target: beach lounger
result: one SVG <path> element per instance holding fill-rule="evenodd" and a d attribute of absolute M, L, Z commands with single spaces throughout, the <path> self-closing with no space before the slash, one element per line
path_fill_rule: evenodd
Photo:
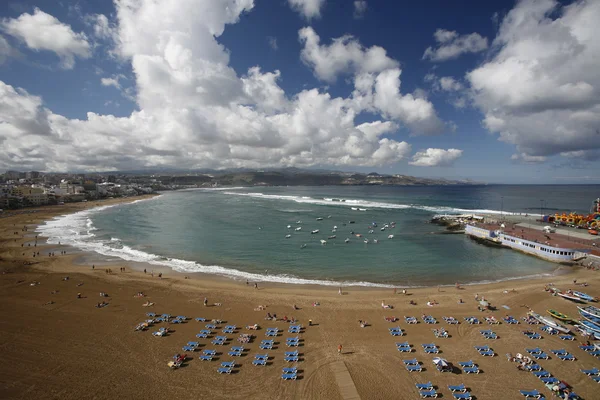
<path fill-rule="evenodd" d="M 494 340 L 498 339 L 498 337 L 496 333 L 491 333 L 493 334 L 485 334 L 484 337 L 486 339 Z"/>
<path fill-rule="evenodd" d="M 533 357 L 538 360 L 541 359 L 549 359 L 549 357 L 546 353 L 542 352 L 543 353 L 532 354 L 532 358 Z"/>
<path fill-rule="evenodd" d="M 188 319 L 186 316 L 177 316 L 176 318 L 180 320 L 185 321 Z"/>
<path fill-rule="evenodd" d="M 439 349 L 437 347 L 433 348 L 431 347 L 424 348 L 424 350 L 427 354 L 435 354 L 439 353 Z"/>
<path fill-rule="evenodd" d="M 393 330 L 395 331 L 390 331 L 390 334 L 393 336 L 403 336 L 403 334 L 402 330 Z"/>
<path fill-rule="evenodd" d="M 412 348 L 409 346 L 397 346 L 397 350 L 400 352 L 412 352 Z"/>
<path fill-rule="evenodd" d="M 285 373 L 281 375 L 281 376 L 283 380 L 296 380 L 297 378 L 297 374 L 295 373 Z"/>
<path fill-rule="evenodd" d="M 287 338 L 286 341 L 286 343 L 296 343 L 300 342 L 300 339 L 298 338 Z"/>
<path fill-rule="evenodd" d="M 463 368 L 463 372 L 465 372 L 467 374 L 474 373 L 478 374 L 480 373 L 480 369 L 479 371 L 478 367 L 474 366 L 475 367 L 467 367 Z"/>
<path fill-rule="evenodd" d="M 535 390 L 520 390 L 520 393 L 527 398 L 533 397 L 532 398 L 540 399 L 542 396 L 542 394 L 538 391 L 534 389 Z"/>
<path fill-rule="evenodd" d="M 433 389 L 429 390 L 420 390 L 419 393 L 421 398 L 437 398 L 438 395 L 437 392 Z"/>
<path fill-rule="evenodd" d="M 265 349 L 271 350 L 273 349 L 273 345 L 269 344 L 261 344 L 260 343 L 259 348 L 264 350 Z"/>
<path fill-rule="evenodd" d="M 193 352 L 197 349 L 196 348 L 195 346 L 183 346 L 182 349 L 184 351 L 188 351 Z"/>
<path fill-rule="evenodd" d="M 538 347 L 534 348 L 527 348 L 525 349 L 528 353 L 533 354 L 538 354 L 543 352 L 543 350 Z"/>
<path fill-rule="evenodd" d="M 196 321 L 201 322 L 205 322 L 206 320 L 207 319 L 200 317 L 195 318 Z"/>
<path fill-rule="evenodd" d="M 479 351 L 479 354 L 483 356 L 491 356 L 491 357 L 495 356 L 495 352 L 492 350 L 488 350 L 486 351 Z"/>
<path fill-rule="evenodd" d="M 226 362 L 221 362 L 221 365 L 222 367 L 233 368 L 235 367 L 235 362 L 233 361 L 230 361 Z"/>
<path fill-rule="evenodd" d="M 540 328 L 540 329 L 545 332 L 551 335 L 555 335 L 559 333 L 559 331 L 549 326 L 545 325 Z"/>
<path fill-rule="evenodd" d="M 536 371 L 541 371 L 542 369 L 542 367 L 538 364 L 531 364 L 531 365 L 524 366 L 526 370 L 531 372 Z"/>
<path fill-rule="evenodd" d="M 288 341 L 290 342 L 286 342 L 286 346 L 289 347 L 298 347 L 300 343 L 297 341 Z"/>
<path fill-rule="evenodd" d="M 600 375 L 600 371 L 598 368 L 594 367 L 593 369 L 581 369 L 580 371 L 585 374 L 589 376 L 593 376 Z"/>
<path fill-rule="evenodd" d="M 252 364 L 258 366 L 266 366 L 267 360 L 263 359 L 256 359 L 252 361 Z"/>
<path fill-rule="evenodd" d="M 566 340 L 573 341 L 575 340 L 575 337 L 572 335 L 562 335 L 558 337 L 562 340 Z"/>
<path fill-rule="evenodd" d="M 200 338 L 208 338 L 208 335 L 203 333 L 199 333 L 195 335 L 197 336 L 195 337 Z"/>
<path fill-rule="evenodd" d="M 562 355 L 561 353 L 561 355 L 557 355 L 560 360 L 565 361 L 575 361 L 575 357 L 573 355 L 569 354 Z"/>
<path fill-rule="evenodd" d="M 557 378 L 553 377 L 544 377 L 539 379 L 546 384 L 551 385 L 560 382 Z"/>
<path fill-rule="evenodd" d="M 417 383 L 415 384 L 417 389 L 422 390 L 428 390 L 433 389 L 433 386 L 431 382 L 426 382 L 428 383 Z"/>
<path fill-rule="evenodd" d="M 204 354 L 199 356 L 199 359 L 205 361 L 212 361 L 212 355 L 208 355 Z"/>
<path fill-rule="evenodd" d="M 226 340 L 216 339 L 210 342 L 215 345 L 221 345 L 221 346 L 226 344 Z"/>
<path fill-rule="evenodd" d="M 152 312 L 148 312 L 147 314 L 146 312 L 146 316 L 151 317 L 156 317 L 156 313 Z"/>
<path fill-rule="evenodd" d="M 587 352 L 592 351 L 596 348 L 592 345 L 586 346 L 587 345 L 583 345 L 578 347 L 581 347 L 579 348 Z"/>
<path fill-rule="evenodd" d="M 475 349 L 479 351 L 485 351 L 490 350 L 490 347 L 486 345 L 484 346 L 474 346 Z"/>
<path fill-rule="evenodd" d="M 218 368 L 217 372 L 218 371 L 220 375 L 221 374 L 225 373 L 227 374 L 231 374 L 231 373 L 233 369 L 231 368 L 225 368 L 221 367 L 222 368 Z"/>
<path fill-rule="evenodd" d="M 396 342 L 396 347 L 404 347 L 409 346 L 411 345 L 407 342 L 409 341 L 404 341 L 406 342 Z"/>
<path fill-rule="evenodd" d="M 593 376 L 592 378 L 596 383 L 600 383 L 600 376 Z"/>
<path fill-rule="evenodd" d="M 465 392 L 461 393 L 453 392 L 453 397 L 456 399 L 467 400 L 471 400 L 472 398 L 472 397 L 469 392 Z"/>
<path fill-rule="evenodd" d="M 542 370 L 540 371 L 533 371 L 532 374 L 539 378 L 541 378 L 550 377 L 551 375 L 548 371 Z"/>
<path fill-rule="evenodd" d="M 518 324 L 519 322 L 518 320 L 511 316 L 508 316 L 503 318 L 506 323 L 509 324 Z"/>
<path fill-rule="evenodd" d="M 288 351 L 283 354 L 286 356 L 298 356 L 299 354 L 297 350 L 293 351 Z"/>
<path fill-rule="evenodd" d="M 412 316 L 408 316 L 410 317 L 404 316 L 406 323 L 411 324 L 417 324 L 418 322 L 417 318 Z"/>
<path fill-rule="evenodd" d="M 198 342 L 194 341 L 191 341 L 187 342 L 188 347 L 189 346 L 197 347 L 201 344 Z"/>
<path fill-rule="evenodd" d="M 202 353 L 206 355 L 216 355 L 216 350 L 212 349 L 205 349 L 207 350 L 203 350 Z"/>
<path fill-rule="evenodd" d="M 537 340 L 538 339 L 542 339 L 542 336 L 541 335 L 537 333 L 532 333 L 534 334 L 526 334 L 526 335 L 528 338 Z"/>
<path fill-rule="evenodd" d="M 422 370 L 421 366 L 418 364 L 416 365 L 406 365 L 406 369 L 410 372 L 421 372 Z"/>
<path fill-rule="evenodd" d="M 233 346 L 232 345 L 231 350 L 236 351 L 242 352 L 246 349 L 242 346 Z"/>
<path fill-rule="evenodd" d="M 297 356 L 286 356 L 284 359 L 284 361 L 289 362 L 297 362 L 299 361 L 299 357 Z"/>
<path fill-rule="evenodd" d="M 229 357 L 230 356 L 236 357 L 240 357 L 244 354 L 240 351 L 232 351 L 228 352 Z"/>
<path fill-rule="evenodd" d="M 285 373 L 289 374 L 293 373 L 297 373 L 297 368 L 295 367 L 284 367 L 283 369 L 282 367 L 282 372 Z"/>
<path fill-rule="evenodd" d="M 443 316 L 444 321 L 449 324 L 459 324 L 459 322 L 456 318 L 452 317 L 447 317 Z"/>
<path fill-rule="evenodd" d="M 206 329 L 216 329 L 216 325 L 212 324 L 207 324 L 205 325 Z"/>
<path fill-rule="evenodd" d="M 158 332 L 153 332 L 152 335 L 157 337 L 161 337 L 166 335 L 166 333 L 161 331 L 156 331 Z"/>
<path fill-rule="evenodd" d="M 458 362 L 458 364 L 462 367 L 474 367 L 475 365 L 475 364 L 472 360 L 465 362 Z"/>
<path fill-rule="evenodd" d="M 448 385 L 448 389 L 452 392 L 466 392 L 466 386 L 463 384 L 459 384 L 461 385 Z"/>
<path fill-rule="evenodd" d="M 465 317 L 464 320 L 470 324 L 479 324 L 481 323 L 476 317 L 472 316 L 470 317 Z"/>
<path fill-rule="evenodd" d="M 403 360 L 403 363 L 406 365 L 418 365 L 419 363 L 417 359 L 415 358 L 411 359 Z"/>
<path fill-rule="evenodd" d="M 255 355 L 255 359 L 261 359 L 268 360 L 268 353 L 264 353 L 266 354 L 257 354 Z"/>
<path fill-rule="evenodd" d="M 558 356 L 561 355 L 566 355 L 569 353 L 564 349 L 551 350 L 553 349 L 549 350 L 554 354 Z"/>

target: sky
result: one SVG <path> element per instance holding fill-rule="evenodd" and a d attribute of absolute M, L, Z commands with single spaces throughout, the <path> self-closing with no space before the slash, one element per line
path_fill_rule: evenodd
<path fill-rule="evenodd" d="M 326 0 L 61 0 L 10 0 L 0 3 L 0 169 L 58 172 L 161 169 L 297 167 L 463 179 L 492 183 L 600 183 L 600 43 L 595 36 L 600 15 L 600 0 L 561 1 L 545 0 L 448 1 Z"/>

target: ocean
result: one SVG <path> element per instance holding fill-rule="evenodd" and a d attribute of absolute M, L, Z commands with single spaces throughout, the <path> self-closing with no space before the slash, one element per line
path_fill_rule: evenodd
<path fill-rule="evenodd" d="M 500 215 L 509 213 L 536 214 L 563 211 L 588 212 L 592 201 L 600 195 L 600 185 L 478 185 L 467 186 L 386 187 L 380 186 L 340 187 L 267 187 L 200 189 L 167 192 L 150 200 L 98 208 L 56 218 L 38 229 L 41 234 L 48 237 L 48 243 L 62 243 L 110 257 L 165 266 L 184 273 L 200 272 L 220 275 L 242 280 L 299 284 L 375 286 L 379 287 L 447 285 L 497 281 L 552 274 L 558 265 L 510 250 L 479 245 L 464 235 L 440 234 L 444 229 L 428 222 L 433 215 L 443 213 L 487 213 Z"/>

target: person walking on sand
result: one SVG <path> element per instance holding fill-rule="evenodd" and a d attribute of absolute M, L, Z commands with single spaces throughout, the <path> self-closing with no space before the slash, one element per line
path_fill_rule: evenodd
<path fill-rule="evenodd" d="M 342 344 L 339 344 L 338 347 L 338 353 L 341 354 L 342 354 L 342 348 L 343 350 Z"/>
<path fill-rule="evenodd" d="M 256 281 L 254 284 L 254 288 L 257 289 L 258 289 L 258 285 Z"/>
<path fill-rule="evenodd" d="M 342 295 L 342 289 L 340 286 L 338 291 L 339 295 Z"/>
<path fill-rule="evenodd" d="M 206 308 L 207 305 L 207 299 L 205 296 L 203 303 Z"/>

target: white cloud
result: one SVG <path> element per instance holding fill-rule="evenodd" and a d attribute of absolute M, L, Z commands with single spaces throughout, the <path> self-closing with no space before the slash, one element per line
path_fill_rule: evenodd
<path fill-rule="evenodd" d="M 123 62 L 130 63 L 135 77 L 136 100 L 139 110 L 124 118 L 88 112 L 85 119 L 70 119 L 47 110 L 39 98 L 4 83 L 0 84 L 0 168 L 48 170 L 106 170 L 166 166 L 186 168 L 213 167 L 250 167 L 331 165 L 366 166 L 390 164 L 405 159 L 410 153 L 410 143 L 394 140 L 393 135 L 401 123 L 410 127 L 424 127 L 433 120 L 439 122 L 431 104 L 412 95 L 400 95 L 399 69 L 366 68 L 365 76 L 355 79 L 355 91 L 348 97 L 335 97 L 314 88 L 287 95 L 277 83 L 284 78 L 279 71 L 263 71 L 258 67 L 252 67 L 241 77 L 229 66 L 229 52 L 217 41 L 227 24 L 237 23 L 242 13 L 252 10 L 253 0 L 204 0 L 157 3 L 152 0 L 116 1 L 116 54 Z M 373 122 L 357 125 L 356 118 L 361 111 L 373 113 Z M 395 85 L 390 92 L 384 92 L 376 87 L 379 83 Z M 104 77 L 108 85 L 123 84 L 118 77 Z M 388 114 L 394 121 L 385 120 Z"/>
<path fill-rule="evenodd" d="M 516 145 L 517 151 L 515 159 L 540 162 L 547 156 L 558 154 L 573 154 L 578 151 L 585 151 L 590 159 L 594 159 L 595 150 L 600 149 L 600 139 L 596 132 L 600 126 L 600 71 L 597 58 L 600 53 L 600 42 L 596 40 L 597 22 L 600 18 L 600 1 L 577 1 L 562 8 L 559 3 L 551 0 L 534 1 L 521 1 L 509 12 L 501 23 L 498 34 L 493 43 L 496 50 L 495 56 L 466 75 L 472 89 L 472 100 L 485 116 L 483 123 L 488 130 L 499 134 L 500 140 Z"/>
<path fill-rule="evenodd" d="M 320 45 L 320 38 L 311 27 L 304 27 L 299 32 L 299 37 L 302 44 L 301 59 L 308 66 L 312 68 L 316 77 L 325 81 L 334 82 L 339 74 L 344 73 L 378 72 L 399 66 L 398 62 L 388 57 L 385 48 L 374 46 L 365 49 L 356 39 L 349 35 L 334 39 L 330 45 Z"/>
<path fill-rule="evenodd" d="M 296 11 L 302 15 L 305 19 L 319 18 L 321 15 L 321 10 L 326 0 L 288 0 L 289 5 Z"/>
<path fill-rule="evenodd" d="M 85 59 L 90 57 L 90 47 L 85 33 L 75 33 L 69 25 L 62 23 L 57 19 L 35 7 L 33 14 L 24 13 L 17 18 L 7 19 L 6 18 L 1 21 L 0 26 L 6 33 L 23 41 L 30 49 L 38 51 L 43 50 L 51 51 L 57 54 L 61 60 L 62 67 L 66 69 L 73 69 L 75 62 L 75 57 L 80 57 Z"/>
<path fill-rule="evenodd" d="M 267 39 L 268 39 L 268 43 L 270 47 L 274 50 L 278 50 L 278 47 L 277 38 L 269 36 Z"/>
<path fill-rule="evenodd" d="M 514 154 L 511 156 L 511 160 L 523 163 L 534 164 L 546 162 L 547 158 L 543 156 L 532 156 L 525 153 L 521 153 L 519 154 Z"/>
<path fill-rule="evenodd" d="M 121 88 L 121 86 L 118 78 L 101 78 L 101 84 L 104 86 L 112 86 L 120 90 Z"/>
<path fill-rule="evenodd" d="M 465 53 L 476 53 L 487 49 L 488 45 L 487 38 L 483 37 L 477 33 L 473 33 L 466 35 L 460 35 L 455 31 L 451 31 L 439 29 L 434 33 L 434 37 L 437 43 L 437 48 L 432 47 L 428 47 L 423 55 L 423 59 L 429 59 L 435 62 L 440 62 L 456 58 Z"/>
<path fill-rule="evenodd" d="M 12 49 L 10 45 L 3 36 L 0 35 L 0 65 L 2 65 L 9 58 L 12 53 Z"/>
<path fill-rule="evenodd" d="M 441 77 L 439 81 L 441 89 L 445 91 L 459 91 L 463 89 L 463 85 L 462 84 L 451 77 Z"/>
<path fill-rule="evenodd" d="M 363 17 L 368 7 L 367 1 L 363 0 L 355 0 L 354 3 L 354 12 L 353 14 L 354 18 L 359 19 Z"/>
<path fill-rule="evenodd" d="M 416 153 L 412 158 L 412 160 L 409 164 L 417 166 L 433 167 L 440 166 L 451 166 L 456 160 L 462 156 L 463 150 L 453 149 L 443 150 L 445 149 L 428 148 L 427 150 Z"/>

